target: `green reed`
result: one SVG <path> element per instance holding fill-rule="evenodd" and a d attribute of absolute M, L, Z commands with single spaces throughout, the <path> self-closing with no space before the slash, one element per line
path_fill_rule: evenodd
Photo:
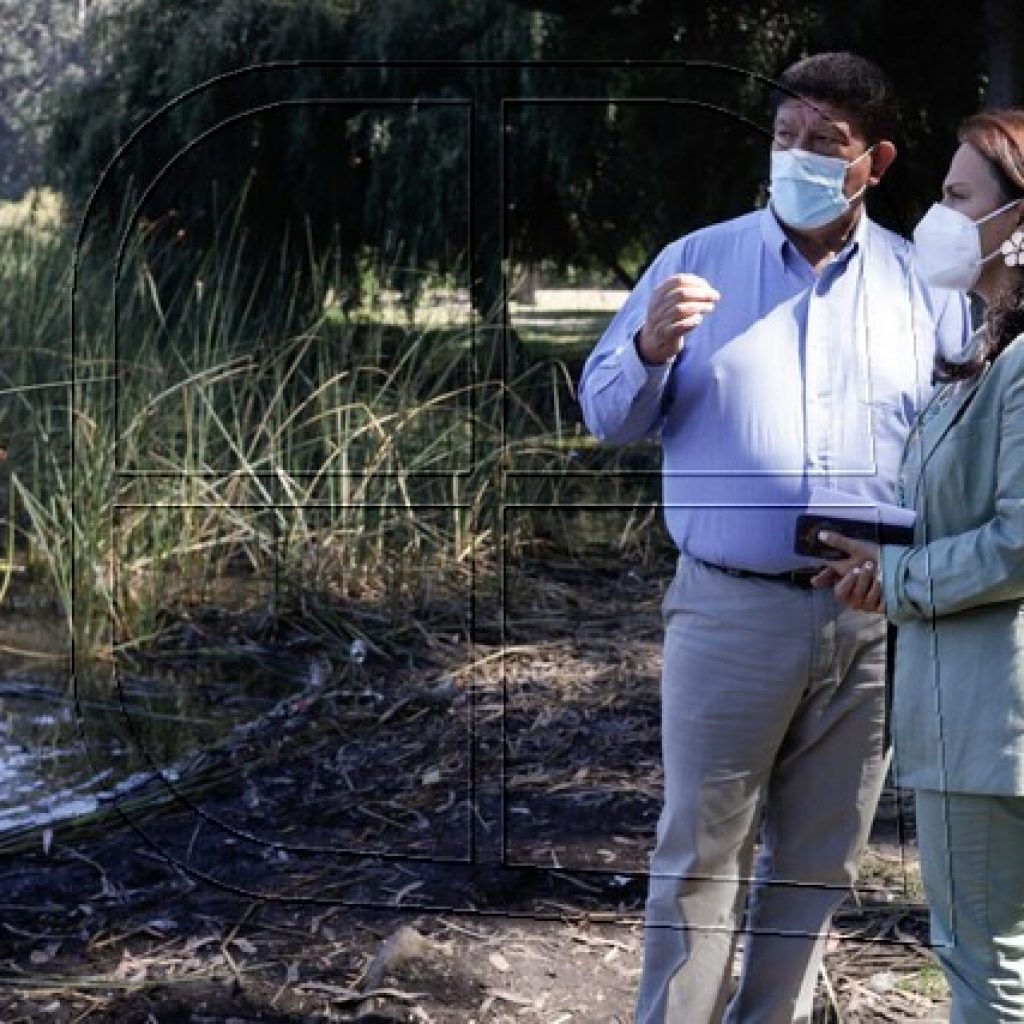
<path fill-rule="evenodd" d="M 243 271 L 244 233 L 230 220 L 210 251 L 196 257 L 138 233 L 126 249 L 118 277 L 99 246 L 76 253 L 67 233 L 0 228 L 0 431 L 9 448 L 12 555 L 21 558 L 67 612 L 67 638 L 82 659 L 102 658 L 149 642 L 173 609 L 224 597 L 217 581 L 248 579 L 271 607 L 285 592 L 430 603 L 444 586 L 463 585 L 475 567 L 495 565 L 501 540 L 507 553 L 532 542 L 529 516 L 510 524 L 502 503 L 579 501 L 589 485 L 566 483 L 566 470 L 608 468 L 619 456 L 593 451 L 574 420 L 572 382 L 564 365 L 539 361 L 508 383 L 499 380 L 495 353 L 504 340 L 497 328 L 462 314 L 441 327 L 341 310 L 344 282 L 332 280 L 330 259 L 313 260 L 299 275 L 282 257 L 256 275 Z M 619 486 L 627 503 L 635 489 L 604 474 L 590 493 L 614 504 Z M 76 331 L 70 334 L 72 283 Z"/>

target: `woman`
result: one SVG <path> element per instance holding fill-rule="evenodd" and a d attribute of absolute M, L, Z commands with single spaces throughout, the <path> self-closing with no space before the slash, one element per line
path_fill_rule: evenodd
<path fill-rule="evenodd" d="M 962 124 L 940 203 L 932 207 L 913 233 L 922 273 L 935 284 L 972 291 L 986 306 L 985 322 L 956 362 L 939 361 L 940 387 L 916 423 L 906 443 L 899 481 L 900 502 L 918 511 L 913 546 L 871 545 L 828 532 L 822 540 L 847 553 L 816 576 L 815 586 L 834 585 L 836 595 L 853 608 L 884 613 L 899 628 L 894 681 L 893 738 L 899 784 L 915 789 L 922 876 L 932 912 L 932 940 L 952 990 L 951 1022 L 1024 1021 L 1024 109 L 974 115 Z"/>

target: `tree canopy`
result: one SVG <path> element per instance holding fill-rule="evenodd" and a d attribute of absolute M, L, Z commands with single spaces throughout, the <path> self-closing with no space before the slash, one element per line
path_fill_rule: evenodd
<path fill-rule="evenodd" d="M 904 233 L 937 190 L 959 118 L 985 102 L 993 67 L 998 95 L 1022 97 L 1022 72 L 1006 68 L 1006 52 L 1016 53 L 1005 15 L 1012 0 L 986 0 L 988 14 L 949 29 L 952 4 L 865 0 L 854 19 L 845 3 L 778 0 L 641 0 L 596 6 L 573 0 L 390 0 L 385 5 L 336 0 L 136 0 L 98 20 L 91 42 L 99 71 L 63 94 L 55 112 L 49 166 L 80 212 L 90 200 L 96 223 L 116 223 L 129 196 L 145 196 L 141 215 L 184 245 L 207 246 L 228 210 L 245 194 L 244 228 L 254 262 L 286 252 L 332 252 L 343 275 L 355 281 L 360 258 L 369 255 L 413 293 L 424 272 L 452 272 L 473 252 L 477 305 L 485 309 L 500 293 L 501 261 L 592 267 L 627 284 L 658 247 L 688 229 L 747 210 L 762 196 L 767 167 L 768 89 L 765 80 L 802 54 L 824 49 L 852 49 L 878 61 L 895 79 L 906 112 L 900 156 L 874 211 Z M 96 196 L 92 193 L 116 151 L 131 138 Z"/>

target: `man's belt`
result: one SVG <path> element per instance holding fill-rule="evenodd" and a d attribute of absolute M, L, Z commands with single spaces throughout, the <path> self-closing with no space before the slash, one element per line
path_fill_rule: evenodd
<path fill-rule="evenodd" d="M 803 589 L 812 589 L 811 580 L 821 571 L 817 569 L 810 569 L 796 570 L 775 574 L 771 574 L 723 566 L 697 559 L 702 564 L 710 568 L 738 578 L 748 578 L 766 580 L 783 583 Z"/>

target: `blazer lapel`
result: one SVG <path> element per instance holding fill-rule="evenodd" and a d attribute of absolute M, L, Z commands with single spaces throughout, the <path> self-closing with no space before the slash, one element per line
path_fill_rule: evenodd
<path fill-rule="evenodd" d="M 978 389 L 990 370 L 990 363 L 972 380 L 963 385 L 959 393 L 953 398 L 942 402 L 942 407 L 922 428 L 922 468 L 928 461 L 935 449 L 949 431 L 963 416 L 976 394 Z M 937 402 L 941 398 L 936 396 Z"/>

